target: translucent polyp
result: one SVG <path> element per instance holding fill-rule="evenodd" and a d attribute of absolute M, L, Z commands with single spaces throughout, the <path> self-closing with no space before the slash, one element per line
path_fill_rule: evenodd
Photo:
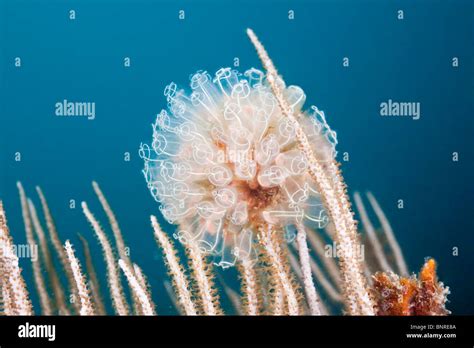
<path fill-rule="evenodd" d="M 164 92 L 167 102 L 167 110 L 162 110 L 157 116 L 154 124 L 151 145 L 141 144 L 140 155 L 144 160 L 144 174 L 151 193 L 160 206 L 160 210 L 169 223 L 178 225 L 174 237 L 185 244 L 192 243 L 206 253 L 214 255 L 214 262 L 223 267 L 230 267 L 240 258 L 253 258 L 257 230 L 263 223 L 270 223 L 283 232 L 296 223 L 302 223 L 321 229 L 328 221 L 318 193 L 307 171 L 307 164 L 301 155 L 296 142 L 294 129 L 280 110 L 263 72 L 253 68 L 242 74 L 229 68 L 222 68 L 212 77 L 206 71 L 199 71 L 190 78 L 191 92 L 186 92 L 173 83 L 167 86 Z M 336 135 L 327 125 L 324 114 L 315 107 L 308 113 L 302 111 L 305 95 L 302 89 L 296 86 L 287 87 L 279 80 L 292 111 L 297 115 L 315 151 L 323 161 L 329 160 L 335 156 Z"/>

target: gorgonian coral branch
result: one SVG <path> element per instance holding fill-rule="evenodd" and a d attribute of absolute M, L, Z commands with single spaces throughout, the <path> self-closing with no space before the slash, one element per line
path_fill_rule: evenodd
<path fill-rule="evenodd" d="M 91 293 L 95 309 L 98 315 L 105 315 L 106 313 L 105 307 L 102 298 L 100 290 L 99 282 L 96 270 L 92 260 L 92 257 L 88 241 L 80 234 L 77 234 L 82 244 L 83 253 L 85 260 L 86 269 L 89 279 L 89 286 Z"/>
<path fill-rule="evenodd" d="M 130 287 L 138 300 L 139 304 L 140 304 L 143 315 L 156 315 L 155 308 L 154 310 L 154 305 L 150 300 L 146 292 L 146 289 L 142 287 L 142 286 L 135 276 L 134 271 L 121 259 L 119 259 L 118 263 L 120 267 L 124 273 L 130 286 Z"/>
<path fill-rule="evenodd" d="M 366 282 L 362 272 L 360 261 L 355 257 L 358 244 L 358 237 L 355 223 L 346 191 L 338 166 L 333 158 L 326 162 L 317 157 L 300 122 L 301 117 L 297 120 L 295 110 L 290 105 L 284 95 L 282 87 L 283 82 L 280 78 L 276 69 L 260 41 L 252 30 L 248 28 L 247 33 L 255 47 L 267 73 L 267 79 L 278 102 L 279 107 L 294 129 L 296 138 L 299 144 L 299 148 L 308 165 L 308 170 L 317 185 L 323 201 L 336 228 L 336 241 L 341 245 L 341 270 L 343 274 L 344 289 L 350 314 L 374 315 L 372 301 L 367 290 Z"/>
<path fill-rule="evenodd" d="M 382 228 L 387 238 L 389 244 L 393 252 L 395 259 L 396 264 L 399 271 L 402 276 L 408 276 L 409 272 L 400 246 L 397 241 L 395 235 L 389 222 L 383 211 L 375 198 L 372 193 L 368 192 L 367 197 L 370 203 L 382 226 Z"/>
<path fill-rule="evenodd" d="M 41 309 L 44 315 L 49 315 L 53 314 L 52 305 L 46 288 L 46 284 L 41 271 L 39 259 L 35 259 L 31 258 L 31 262 L 33 273 L 34 280 L 37 292 L 39 297 Z M 27 240 L 29 247 L 32 248 L 37 246 L 33 234 L 33 225 L 32 225 L 30 212 L 28 206 L 27 199 L 23 187 L 20 182 L 17 182 L 17 186 L 19 191 L 22 213 L 25 229 Z"/>
<path fill-rule="evenodd" d="M 34 315 L 33 310 L 24 279 L 21 273 L 18 257 L 15 253 L 13 243 L 9 234 L 6 217 L 2 201 L 0 201 L 0 265 L 1 271 L 0 276 L 2 284 L 2 292 L 5 305 L 6 303 L 5 312 L 8 315 Z M 22 202 L 26 204 L 26 198 Z"/>
<path fill-rule="evenodd" d="M 93 215 L 90 211 L 86 203 L 82 201 L 81 205 L 85 216 L 92 226 L 102 248 L 104 253 L 105 262 L 106 262 L 109 287 L 111 294 L 113 306 L 119 315 L 129 315 L 129 310 L 128 305 L 124 296 L 117 265 L 115 259 L 111 245 L 100 225 Z"/>
<path fill-rule="evenodd" d="M 312 315 L 321 315 L 322 311 L 320 307 L 320 301 L 313 280 L 310 263 L 310 258 L 307 243 L 306 230 L 302 224 L 297 224 L 297 234 L 296 239 L 297 243 L 300 262 L 302 273 L 303 281 L 305 289 L 307 301 Z"/>
<path fill-rule="evenodd" d="M 222 313 L 219 302 L 219 298 L 213 282 L 213 276 L 206 263 L 205 257 L 196 245 L 189 245 L 186 249 L 194 278 L 197 284 L 198 289 L 203 310 L 205 315 L 218 315 Z"/>
<path fill-rule="evenodd" d="M 245 258 L 240 261 L 240 271 L 242 279 L 242 290 L 244 301 L 245 314 L 254 316 L 259 314 L 258 282 L 257 277 L 255 270 L 255 266 L 253 261 L 248 258 Z"/>
<path fill-rule="evenodd" d="M 179 302 L 187 315 L 196 315 L 197 313 L 189 288 L 189 284 L 186 276 L 176 254 L 176 251 L 168 237 L 161 229 L 155 216 L 151 216 L 151 221 L 157 243 L 160 245 L 163 250 L 164 257 L 173 281 Z"/>
<path fill-rule="evenodd" d="M 294 288 L 294 285 L 288 271 L 288 267 L 285 266 L 285 262 L 282 258 L 280 246 L 278 244 L 278 240 L 275 236 L 276 233 L 271 225 L 261 226 L 259 236 L 263 247 L 268 256 L 277 277 L 282 287 L 283 293 L 286 299 L 288 306 L 288 315 L 298 315 L 300 311 L 299 307 L 297 294 Z"/>
<path fill-rule="evenodd" d="M 76 287 L 76 286 L 70 265 L 67 260 L 67 257 L 63 248 L 62 243 L 60 239 L 49 207 L 46 199 L 40 187 L 36 185 L 36 190 L 40 200 L 49 235 L 54 249 L 55 250 L 61 264 L 62 268 L 65 272 L 66 276 L 70 289 L 71 293 L 76 297 L 78 289 Z M 61 311 L 65 314 L 69 314 L 69 310 L 61 305 Z M 72 303 L 76 310 L 79 310 L 79 306 L 77 304 L 77 300 Z"/>
<path fill-rule="evenodd" d="M 371 223 L 359 193 L 355 191 L 354 197 L 355 204 L 362 222 L 362 224 L 374 251 L 376 258 L 381 268 L 384 272 L 388 272 L 393 271 L 388 261 L 378 237 L 377 237 L 374 226 Z"/>
<path fill-rule="evenodd" d="M 93 181 L 92 184 L 94 190 L 106 214 L 114 236 L 119 256 L 124 262 L 126 262 L 129 267 L 131 267 L 131 263 L 123 237 L 122 233 L 115 215 L 97 182 Z"/>
<path fill-rule="evenodd" d="M 64 290 L 61 285 L 57 271 L 53 263 L 51 255 L 46 238 L 44 231 L 39 220 L 36 208 L 33 203 L 29 198 L 28 201 L 28 205 L 31 218 L 33 224 L 34 230 L 38 239 L 41 253 L 48 276 L 49 282 L 54 294 L 55 303 L 59 313 L 64 315 L 69 314 L 69 310 L 67 307 L 66 300 L 64 294 Z"/>
<path fill-rule="evenodd" d="M 80 303 L 80 315 L 87 316 L 94 315 L 95 313 L 90 297 L 89 290 L 87 287 L 85 278 L 82 273 L 80 264 L 77 258 L 75 257 L 74 252 L 70 243 L 69 240 L 66 240 L 64 248 L 66 252 L 67 257 L 69 261 L 78 292 Z"/>

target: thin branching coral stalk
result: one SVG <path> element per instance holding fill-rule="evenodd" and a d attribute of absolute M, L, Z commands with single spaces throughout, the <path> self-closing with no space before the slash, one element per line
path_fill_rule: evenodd
<path fill-rule="evenodd" d="M 275 273 L 281 283 L 284 295 L 288 305 L 288 315 L 299 315 L 299 306 L 296 292 L 291 281 L 291 279 L 287 271 L 281 258 L 281 251 L 279 246 L 273 235 L 275 234 L 271 225 L 260 227 L 260 235 L 259 233 L 260 240 L 270 260 L 272 267 L 274 267 Z"/>
<path fill-rule="evenodd" d="M 295 275 L 297 279 L 300 286 L 304 287 L 303 273 L 302 272 L 300 264 L 296 255 L 293 249 L 289 247 L 288 248 L 288 253 L 287 251 L 288 258 L 290 265 L 290 269 Z M 300 301 L 300 312 L 304 314 L 304 315 L 308 314 L 311 315 L 309 307 L 306 298 L 303 297 Z M 325 310 L 323 310 L 323 305 L 321 301 L 320 305 L 322 312 L 322 313 L 326 314 Z"/>
<path fill-rule="evenodd" d="M 100 291 L 100 285 L 98 279 L 96 270 L 92 261 L 92 257 L 88 241 L 80 234 L 78 234 L 80 240 L 82 244 L 83 254 L 85 259 L 86 269 L 86 273 L 89 277 L 89 288 L 91 292 L 93 304 L 97 314 L 101 315 L 105 315 L 106 313 L 105 307 L 102 298 Z"/>
<path fill-rule="evenodd" d="M 254 262 L 245 256 L 239 263 L 240 267 L 239 267 L 242 279 L 242 288 L 244 309 L 246 315 L 254 316 L 259 314 L 259 310 L 258 287 L 257 278 L 254 267 L 255 267 Z"/>
<path fill-rule="evenodd" d="M 325 248 L 323 240 L 321 238 L 315 231 L 310 231 L 307 235 L 311 248 L 322 262 L 330 278 L 335 286 L 339 288 L 341 280 L 338 267 L 335 258 L 327 256 L 325 252 Z"/>
<path fill-rule="evenodd" d="M 357 232 L 357 228 L 353 216 L 350 203 L 347 197 L 347 191 L 340 172 L 335 163 L 328 164 L 331 172 L 335 173 L 334 178 L 333 176 L 336 195 L 339 199 L 339 207 L 346 221 L 347 233 L 341 232 L 336 226 L 335 241 L 339 245 L 341 252 L 340 261 L 339 263 L 341 268 L 343 293 L 345 294 L 346 306 L 349 314 L 362 315 L 375 315 L 374 304 L 373 300 L 368 291 L 367 279 L 364 273 L 364 264 L 363 260 L 359 259 L 357 250 L 361 248 L 360 237 Z"/>
<path fill-rule="evenodd" d="M 5 309 L 5 314 L 10 315 L 33 315 L 33 309 L 29 297 L 25 282 L 21 273 L 18 257 L 14 251 L 12 239 L 11 239 L 7 225 L 7 221 L 2 201 L 0 201 L 0 264 L 2 272 L 0 274 L 1 282 L 6 286 L 2 286 L 3 295 L 6 306 Z"/>
<path fill-rule="evenodd" d="M 37 212 L 35 207 L 32 201 L 28 198 L 28 205 L 31 218 L 33 224 L 34 230 L 38 239 L 41 252 L 46 270 L 54 296 L 56 306 L 60 314 L 66 315 L 70 314 L 66 304 L 66 300 L 64 294 L 64 290 L 61 285 L 57 271 L 53 263 L 47 241 L 45 235 L 44 231 L 39 220 Z"/>
<path fill-rule="evenodd" d="M 1 291 L 2 306 L 1 311 L 1 315 L 5 315 L 9 316 L 17 314 L 16 313 L 16 309 L 14 305 L 13 299 L 11 295 L 11 290 L 8 285 L 8 283 L 4 282 L 2 276 L 2 280 L 0 285 Z M 4 272 L 3 266 L 0 266 L 0 270 L 2 271 L 2 275 Z"/>
<path fill-rule="evenodd" d="M 168 237 L 161 229 L 155 216 L 151 216 L 151 221 L 157 243 L 163 250 L 164 257 L 175 287 L 179 302 L 184 310 L 186 315 L 195 315 L 197 314 L 195 305 L 192 299 L 187 278 L 177 256 L 176 251 Z"/>
<path fill-rule="evenodd" d="M 261 296 L 262 314 L 269 314 L 271 307 L 271 296 L 269 293 L 270 282 L 268 279 L 268 266 L 264 265 L 259 255 L 259 266 L 257 270 L 256 269 L 257 276 L 259 280 L 260 286 L 259 291 Z"/>
<path fill-rule="evenodd" d="M 195 280 L 197 284 L 205 316 L 206 315 L 219 315 L 221 312 L 219 301 L 216 291 L 213 287 L 213 278 L 204 258 L 204 256 L 197 246 L 191 244 L 186 246 L 186 249 Z"/>
<path fill-rule="evenodd" d="M 3 278 L 5 274 L 5 269 L 3 265 L 3 260 L 0 260 L 0 285 L 1 295 L 0 293 L 1 302 L 0 315 L 15 315 L 16 310 L 14 304 L 13 300 L 11 296 L 11 288 L 9 288 L 9 283 L 5 282 Z"/>
<path fill-rule="evenodd" d="M 336 302 L 341 302 L 341 296 L 333 289 L 331 284 L 326 277 L 323 272 L 315 273 L 313 267 L 313 262 L 317 266 L 311 257 L 310 262 L 311 270 L 316 279 L 318 285 L 320 285 L 324 291 L 328 294 L 330 298 Z M 303 273 L 295 253 L 294 248 L 289 248 L 289 254 L 290 262 L 300 282 L 303 283 Z M 329 313 L 328 309 L 325 305 L 323 301 L 319 301 L 319 306 L 321 309 L 321 315 L 328 315 Z M 338 300 L 332 298 L 332 294 L 328 293 L 331 291 L 335 291 L 335 295 L 338 296 Z M 309 308 L 307 308 L 306 312 L 309 312 Z"/>
<path fill-rule="evenodd" d="M 291 267 L 292 271 L 293 271 L 300 282 L 302 285 L 303 283 L 303 275 L 300 264 L 299 265 L 298 259 L 293 249 L 289 247 L 289 252 L 288 254 Z"/>
<path fill-rule="evenodd" d="M 33 309 L 31 304 L 23 277 L 22 277 L 17 255 L 14 252 L 13 246 L 6 230 L 0 227 L 0 247 L 2 254 L 1 256 L 2 260 L 1 262 L 3 270 L 2 275 L 2 283 L 6 284 L 1 288 L 6 290 L 5 291 L 6 314 L 9 315 L 33 315 Z M 44 315 L 51 315 L 51 306 L 47 302 L 43 302 L 47 294 L 43 293 L 39 293 L 41 304 L 44 308 Z"/>
<path fill-rule="evenodd" d="M 97 182 L 93 181 L 92 184 L 94 190 L 106 214 L 114 236 L 116 249 L 118 250 L 118 254 L 121 259 L 125 262 L 133 273 L 134 271 L 132 263 L 129 256 L 128 249 L 124 241 L 122 233 L 115 215 Z M 140 314 L 140 304 L 132 289 L 132 299 L 133 309 L 134 313 Z"/>
<path fill-rule="evenodd" d="M 276 268 L 273 266 L 272 261 L 265 249 L 264 244 L 260 241 L 257 246 L 258 258 L 259 266 L 256 270 L 258 276 L 262 301 L 263 313 L 266 315 L 273 315 L 277 316 L 286 315 L 288 312 L 285 307 L 285 299 L 282 286 L 279 277 L 276 273 Z M 258 233 L 256 238 L 260 239 Z"/>
<path fill-rule="evenodd" d="M 272 299 L 272 315 L 279 316 L 285 315 L 285 306 L 284 293 L 283 288 L 280 282 L 278 281 L 274 290 L 275 291 L 274 295 Z"/>
<path fill-rule="evenodd" d="M 338 291 L 324 273 L 313 258 L 310 258 L 310 268 L 317 281 L 317 283 L 331 299 L 336 302 L 342 302 L 342 297 Z M 293 268 L 300 267 L 296 257 L 292 249 L 290 249 L 289 258 L 290 256 L 290 262 L 294 265 Z M 302 272 L 300 268 L 294 272 L 300 277 L 302 282 Z M 327 313 L 327 309 L 325 312 L 325 307 L 323 302 L 319 302 L 323 313 Z"/>
<path fill-rule="evenodd" d="M 31 258 L 31 262 L 33 271 L 33 275 L 35 284 L 40 302 L 41 309 L 44 315 L 49 315 L 53 314 L 52 306 L 41 271 L 39 259 L 34 260 Z M 30 248 L 37 247 L 33 234 L 33 228 L 30 213 L 28 207 L 27 199 L 23 188 L 20 182 L 18 182 L 17 185 L 19 192 L 23 218 L 24 222 L 26 235 L 28 244 Z"/>
<path fill-rule="evenodd" d="M 12 291 L 11 286 L 8 281 L 7 267 L 5 264 L 6 260 L 6 256 L 8 251 L 4 249 L 4 245 L 3 242 L 0 246 L 0 289 L 1 291 L 0 296 L 1 302 L 0 315 L 16 315 L 16 310 L 13 297 L 12 296 Z M 7 230 L 6 223 L 6 218 L 4 213 L 2 200 L 0 203 L 0 228 Z"/>
<path fill-rule="evenodd" d="M 368 239 L 373 249 L 375 257 L 381 268 L 382 272 L 391 272 L 392 270 L 386 257 L 382 246 L 376 234 L 375 229 L 370 220 L 367 213 L 359 193 L 355 191 L 354 196 L 354 201 L 363 225 L 365 232 L 367 233 Z"/>
<path fill-rule="evenodd" d="M 134 273 L 134 269 L 131 261 L 129 257 L 128 249 L 125 244 L 122 233 L 115 215 L 97 182 L 93 181 L 92 184 L 94 190 L 106 214 L 114 236 L 116 249 L 118 250 L 119 258 L 123 260 L 127 265 L 131 272 Z M 140 315 L 145 313 L 140 310 L 141 305 L 136 295 L 136 292 L 131 289 L 132 296 L 133 312 Z"/>
<path fill-rule="evenodd" d="M 95 314 L 90 297 L 89 290 L 86 284 L 86 280 L 82 273 L 80 264 L 75 255 L 69 240 L 66 240 L 64 247 L 71 267 L 76 284 L 81 305 L 80 310 L 80 315 L 85 316 L 90 316 Z"/>
<path fill-rule="evenodd" d="M 306 232 L 304 226 L 301 224 L 297 224 L 297 233 L 296 240 L 298 248 L 299 258 L 302 272 L 303 280 L 306 296 L 307 301 L 312 315 L 321 315 L 322 311 L 320 307 L 320 301 L 313 281 L 310 264 L 310 257 L 307 242 Z"/>
<path fill-rule="evenodd" d="M 148 289 L 149 287 L 148 283 L 144 274 L 140 267 L 136 264 L 134 262 L 133 266 L 133 270 L 138 282 L 139 282 L 140 286 L 145 289 Z M 150 298 L 151 298 L 151 296 L 147 296 Z M 148 290 L 147 291 L 149 294 Z"/>
<path fill-rule="evenodd" d="M 338 291 L 332 284 L 325 276 L 324 273 L 318 265 L 315 260 L 311 259 L 310 262 L 311 271 L 312 271 L 319 283 L 331 299 L 336 302 L 341 302 L 342 300 L 341 294 Z"/>
<path fill-rule="evenodd" d="M 97 182 L 93 181 L 92 184 L 94 190 L 106 214 L 110 224 L 116 242 L 116 246 L 118 251 L 119 256 L 123 261 L 127 263 L 129 267 L 132 267 L 132 264 L 130 260 L 120 227 L 114 213 L 104 195 L 99 186 Z"/>
<path fill-rule="evenodd" d="M 133 315 L 145 315 L 143 311 L 139 300 L 136 294 L 130 286 L 130 285 L 127 280 L 127 284 L 129 285 L 129 290 L 130 288 L 132 302 L 133 310 Z"/>
<path fill-rule="evenodd" d="M 109 286 L 113 305 L 118 315 L 129 315 L 129 309 L 125 299 L 122 286 L 120 280 L 120 276 L 111 245 L 100 225 L 93 215 L 90 211 L 86 203 L 82 201 L 81 205 L 84 213 L 87 219 L 91 224 L 94 231 L 102 247 L 107 268 Z"/>
<path fill-rule="evenodd" d="M 185 315 L 184 310 L 183 312 L 182 306 L 183 305 L 179 304 L 174 291 L 173 286 L 170 281 L 165 281 L 164 280 L 163 285 L 165 288 L 165 290 L 170 299 L 175 310 L 181 315 Z"/>
<path fill-rule="evenodd" d="M 373 277 L 372 277 L 374 273 L 369 267 L 367 263 L 364 263 L 364 269 L 363 267 L 364 276 L 365 276 L 367 280 L 367 284 L 368 282 L 369 286 L 372 286 L 373 284 Z"/>
<path fill-rule="evenodd" d="M 63 246 L 58 234 L 51 212 L 46 199 L 40 187 L 36 185 L 36 190 L 40 200 L 50 239 L 52 243 L 54 249 L 58 257 L 62 267 L 65 273 L 69 288 L 73 296 L 76 296 L 78 292 L 74 279 L 70 265 L 67 260 L 67 257 L 63 248 Z M 79 305 L 77 301 L 73 301 L 73 305 L 76 310 L 79 311 Z M 69 312 L 66 308 L 66 314 Z"/>
<path fill-rule="evenodd" d="M 44 279 L 42 276 L 40 267 L 39 260 L 35 261 L 32 260 L 33 277 L 34 279 L 35 285 L 40 302 L 40 304 L 42 315 L 52 315 L 53 313 L 52 305 L 46 286 Z"/>
<path fill-rule="evenodd" d="M 146 291 L 140 284 L 131 268 L 121 259 L 119 259 L 118 263 L 120 267 L 124 273 L 131 288 L 137 298 L 140 305 L 142 313 L 149 316 L 156 315 L 154 308 L 154 304 L 152 303 L 147 295 Z"/>
<path fill-rule="evenodd" d="M 140 285 L 144 290 L 149 302 L 153 304 L 152 298 L 151 291 L 149 284 L 146 277 L 141 269 L 138 265 L 134 263 L 133 266 L 134 274 Z"/>
<path fill-rule="evenodd" d="M 391 249 L 392 249 L 397 267 L 401 275 L 407 277 L 409 273 L 402 251 L 395 237 L 394 233 L 390 224 L 386 216 L 375 198 L 371 192 L 367 192 L 367 197 L 375 213 L 381 224 L 383 230 L 386 236 Z"/>
<path fill-rule="evenodd" d="M 260 290 L 262 298 L 262 304 L 265 315 L 273 315 L 278 316 L 288 314 L 285 310 L 285 299 L 283 293 L 282 286 L 279 278 L 276 274 L 275 267 L 273 267 L 272 262 L 265 250 L 262 243 L 260 242 L 258 247 L 259 251 L 258 261 L 259 259 L 259 267 L 257 271 L 260 284 Z"/>
<path fill-rule="evenodd" d="M 257 52 L 267 73 L 267 80 L 276 98 L 282 112 L 294 128 L 300 150 L 308 165 L 308 170 L 315 182 L 327 209 L 336 227 L 336 241 L 341 247 L 341 271 L 349 314 L 375 315 L 373 302 L 367 290 L 367 286 L 360 262 L 356 257 L 356 249 L 358 245 L 358 238 L 356 226 L 347 196 L 345 187 L 338 166 L 334 160 L 324 165 L 318 161 L 311 147 L 307 137 L 288 103 L 283 96 L 283 92 L 278 82 L 279 77 L 276 69 L 263 46 L 252 30 L 248 28 L 247 33 Z"/>

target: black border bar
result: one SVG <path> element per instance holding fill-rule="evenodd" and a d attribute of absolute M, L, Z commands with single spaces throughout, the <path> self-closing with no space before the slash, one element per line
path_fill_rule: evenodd
<path fill-rule="evenodd" d="M 247 317 L 229 316 L 207 317 L 163 316 L 152 317 L 122 316 L 80 317 L 38 316 L 36 317 L 0 317 L 0 344 L 2 348 L 17 345 L 49 345 L 92 344 L 109 345 L 128 344 L 134 346 L 148 344 L 224 345 L 229 344 L 247 345 L 252 344 L 264 345 L 277 343 L 286 345 L 307 344 L 315 345 L 324 344 L 367 344 L 440 345 L 459 345 L 474 346 L 474 316 L 422 317 L 350 317 L 346 316 L 302 317 Z M 46 338 L 22 338 L 18 336 L 20 325 L 55 325 L 55 341 L 50 341 Z M 407 337 L 415 334 L 423 337 Z"/>

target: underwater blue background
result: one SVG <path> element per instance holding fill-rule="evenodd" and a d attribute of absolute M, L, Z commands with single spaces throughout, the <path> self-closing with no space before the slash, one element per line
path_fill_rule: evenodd
<path fill-rule="evenodd" d="M 102 285 L 105 291 L 105 267 L 98 244 L 80 209 L 80 202 L 84 200 L 106 228 L 107 221 L 91 187 L 92 179 L 99 182 L 120 223 L 133 260 L 147 273 L 159 314 L 175 314 L 162 284 L 166 276 L 161 254 L 154 241 L 148 216 L 158 213 L 158 206 L 148 191 L 141 170 L 143 164 L 137 153 L 141 142 L 150 142 L 155 115 L 167 105 L 162 91 L 171 80 L 187 88 L 189 74 L 201 69 L 214 73 L 221 67 L 233 65 L 235 56 L 240 58 L 240 71 L 262 66 L 245 33 L 247 27 L 253 28 L 264 44 L 287 83 L 301 86 L 307 94 L 307 107 L 313 104 L 325 111 L 329 125 L 337 132 L 339 156 L 348 151 L 351 159 L 341 167 L 350 192 L 371 190 L 379 201 L 393 227 L 411 270 L 417 272 L 428 255 L 439 261 L 439 276 L 451 289 L 449 308 L 455 314 L 474 314 L 474 226 L 473 154 L 474 150 L 473 67 L 473 1 L 86 1 L 0 1 L 0 197 L 4 202 L 10 227 L 16 243 L 26 243 L 16 185 L 18 179 L 40 208 L 34 187 L 40 184 L 48 200 L 62 240 L 69 238 L 79 248 L 78 231 L 90 241 Z M 56 117 L 54 104 L 63 100 L 96 102 L 96 120 Z M 388 100 L 421 102 L 421 119 L 379 116 L 379 104 Z M 31 293 L 35 293 L 28 259 L 21 260 Z M 131 57 L 131 68 L 123 67 L 124 57 Z M 179 9 L 185 9 L 186 20 L 178 20 Z M 350 57 L 350 67 L 343 67 L 342 57 Z M 14 57 L 21 57 L 21 69 L 14 66 Z M 452 57 L 459 57 L 459 67 L 452 68 Z M 22 162 L 14 162 L 14 153 L 21 152 Z M 131 152 L 131 162 L 124 162 L 124 152 Z M 452 152 L 459 152 L 459 162 L 452 162 Z M 397 209 L 397 199 L 404 199 L 404 209 Z M 76 20 L 69 20 L 70 9 L 76 10 Z M 295 10 L 295 20 L 288 20 L 289 9 Z M 404 20 L 397 20 L 398 9 L 404 10 Z M 76 209 L 69 209 L 69 199 L 76 200 Z M 459 247 L 459 256 L 452 256 L 452 247 Z"/>

